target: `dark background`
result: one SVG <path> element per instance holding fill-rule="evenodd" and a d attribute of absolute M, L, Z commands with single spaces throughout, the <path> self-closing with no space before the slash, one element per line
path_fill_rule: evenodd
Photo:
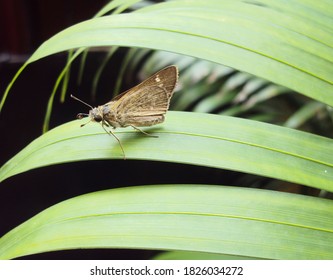
<path fill-rule="evenodd" d="M 158 162 L 124 160 L 106 160 L 104 161 L 89 161 L 58 165 L 37 169 L 10 178 L 0 184 L 0 236 L 44 209 L 65 199 L 89 192 L 126 186 L 171 183 L 231 184 L 234 178 L 238 177 L 239 173 L 187 165 Z M 107 1 L 75 0 L 66 1 L 0 0 L 0 24 L 1 28 L 0 53 L 0 89 L 1 95 L 16 72 L 23 63 L 38 47 L 42 42 L 63 29 L 78 22 L 91 18 Z M 57 77 L 66 61 L 66 54 L 62 53 L 45 58 L 30 65 L 25 69 L 12 88 L 0 116 L 1 144 L 0 164 L 3 164 L 41 134 L 46 105 Z M 73 250 L 47 253 L 25 257 L 22 259 L 147 259 L 157 253 L 156 251 L 140 250 Z M 69 91 L 74 93 L 80 92 L 79 96 L 90 102 L 91 79 L 103 58 L 103 52 L 89 53 L 82 85 L 76 86 L 77 61 L 73 66 Z M 111 96 L 114 83 L 124 52 L 123 48 L 117 54 L 104 72 L 99 87 L 99 94 L 95 105 L 105 103 L 107 96 Z M 77 113 L 87 110 L 80 103 L 67 99 L 64 104 L 60 104 L 57 94 L 51 119 L 51 128 L 74 119 Z M 127 88 L 133 84 L 128 84 L 123 87 Z"/>

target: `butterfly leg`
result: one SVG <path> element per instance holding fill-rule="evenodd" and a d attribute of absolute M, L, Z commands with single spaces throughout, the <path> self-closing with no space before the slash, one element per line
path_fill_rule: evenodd
<path fill-rule="evenodd" d="M 125 161 L 126 159 L 125 153 L 119 138 L 111 131 L 113 130 L 109 130 L 108 132 L 107 128 L 106 130 L 103 124 L 102 125 L 103 129 L 110 135 L 112 135 L 118 142 L 123 154 L 124 158 Z M 107 126 L 109 126 L 108 124 Z"/>
<path fill-rule="evenodd" d="M 153 137 L 158 138 L 158 136 L 157 135 L 153 135 L 148 133 L 133 125 L 130 125 L 131 127 L 137 130 L 146 135 L 150 137 Z"/>

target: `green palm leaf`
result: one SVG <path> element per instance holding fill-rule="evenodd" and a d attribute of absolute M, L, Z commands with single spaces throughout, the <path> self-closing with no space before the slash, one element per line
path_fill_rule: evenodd
<path fill-rule="evenodd" d="M 0 239 L 0 259 L 14 258 L 25 255 L 49 251 L 82 248 L 138 248 L 195 251 L 273 259 L 333 259 L 332 215 L 333 201 L 303 196 L 269 191 L 230 187 L 199 185 L 161 185 L 159 186 L 145 186 L 102 191 L 83 195 L 60 203 L 45 210 L 8 233 Z"/>
<path fill-rule="evenodd" d="M 333 58 L 332 52 L 333 40 L 332 32 L 333 20 L 332 3 L 328 1 L 322 6 L 318 2 L 300 1 L 290 1 L 286 2 L 265 0 L 255 2 L 245 1 L 227 1 L 179 0 L 148 6 L 133 13 L 107 16 L 92 19 L 73 26 L 59 33 L 47 41 L 32 55 L 27 64 L 52 54 L 74 48 L 104 46 L 132 46 L 145 48 L 160 49 L 192 56 L 227 65 L 240 70 L 245 71 L 290 88 L 303 94 L 332 106 L 333 102 L 332 88 L 333 80 L 331 73 Z"/>
<path fill-rule="evenodd" d="M 298 183 L 331 191 L 333 190 L 333 142 L 329 139 L 290 129 L 248 120 L 208 114 L 179 112 L 169 112 L 165 123 L 145 131 L 159 136 L 159 138 L 147 137 L 131 128 L 123 128 L 116 132 L 122 143 L 128 159 L 143 159 L 176 162 L 236 170 Z M 116 140 L 111 137 L 97 124 L 92 124 L 80 129 L 80 124 L 87 122 L 86 118 L 80 121 L 72 121 L 56 128 L 38 138 L 5 164 L 0 170 L 0 181 L 19 173 L 35 168 L 49 165 L 82 160 L 97 159 L 116 159 L 123 158 L 120 148 Z"/>

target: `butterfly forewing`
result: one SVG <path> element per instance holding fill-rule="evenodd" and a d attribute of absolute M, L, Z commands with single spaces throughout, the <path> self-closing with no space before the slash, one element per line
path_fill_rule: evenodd
<path fill-rule="evenodd" d="M 165 113 L 166 113 L 169 107 L 170 97 L 171 99 L 178 77 L 178 72 L 176 66 L 170 66 L 164 69 L 163 69 L 136 86 L 115 98 L 108 103 L 115 119 L 119 122 L 121 126 L 126 126 L 130 125 L 137 126 L 148 126 L 163 122 Z"/>

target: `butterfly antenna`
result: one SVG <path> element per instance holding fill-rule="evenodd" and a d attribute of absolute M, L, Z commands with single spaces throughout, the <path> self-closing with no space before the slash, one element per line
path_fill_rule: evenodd
<path fill-rule="evenodd" d="M 92 109 L 94 108 L 89 104 L 85 102 L 71 94 L 70 97 L 84 104 Z"/>

